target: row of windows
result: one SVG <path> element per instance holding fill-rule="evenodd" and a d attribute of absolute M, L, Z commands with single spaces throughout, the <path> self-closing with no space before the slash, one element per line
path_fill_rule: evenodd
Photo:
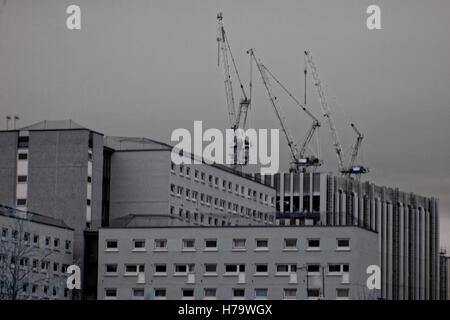
<path fill-rule="evenodd" d="M 41 294 L 48 296 L 50 296 L 57 297 L 60 291 L 60 288 L 56 286 L 42 285 L 25 283 L 21 285 L 20 291 L 20 295 L 25 295 L 23 296 L 31 295 L 35 296 L 37 298 Z M 68 288 L 64 288 L 63 293 L 64 297 L 69 297 L 69 290 Z M 0 288 L 6 288 L 6 287 L 2 285 L 1 280 L 0 282 Z"/>
<path fill-rule="evenodd" d="M 243 238 L 234 238 L 232 241 L 232 249 L 247 250 L 247 239 Z M 298 249 L 298 238 L 283 238 L 283 249 Z M 133 251 L 146 251 L 146 239 L 132 239 L 132 245 Z M 255 246 L 255 250 L 262 249 L 269 250 L 269 239 L 265 238 L 259 238 L 254 240 Z M 196 239 L 181 239 L 181 248 L 187 250 L 196 250 Z M 217 250 L 218 246 L 218 240 L 213 238 L 208 239 L 204 239 L 203 248 L 206 250 Z M 350 240 L 338 238 L 336 241 L 336 250 L 350 250 Z M 307 239 L 307 250 L 320 250 L 320 239 L 316 238 L 311 239 Z M 154 250 L 167 250 L 167 239 L 154 239 Z M 118 240 L 113 239 L 109 239 L 105 241 L 106 250 L 118 250 Z"/>
<path fill-rule="evenodd" d="M 275 275 L 287 275 L 297 272 L 297 264 L 293 263 L 275 263 Z M 177 263 L 173 265 L 173 275 L 186 275 L 189 273 L 194 273 L 196 264 L 192 263 Z M 349 263 L 330 263 L 327 265 L 328 275 L 336 275 L 349 272 Z M 224 275 L 234 275 L 240 273 L 244 273 L 246 270 L 246 264 L 232 263 L 224 263 Z M 124 275 L 130 276 L 145 272 L 145 264 L 124 264 Z M 269 275 L 269 263 L 256 263 L 254 266 L 254 271 L 255 275 Z M 215 263 L 205 263 L 203 266 L 203 271 L 206 276 L 218 275 L 217 264 Z M 305 269 L 309 275 L 316 275 L 321 273 L 322 265 L 315 263 L 311 263 L 306 265 Z M 167 275 L 168 269 L 167 264 L 161 263 L 155 263 L 153 266 L 154 275 Z M 105 274 L 118 276 L 118 264 L 111 263 L 109 264 L 105 264 Z"/>
<path fill-rule="evenodd" d="M 194 222 L 202 223 L 202 224 L 206 223 L 209 225 L 213 225 L 217 226 L 221 224 L 223 226 L 227 225 L 231 225 L 231 221 L 222 220 L 210 216 L 206 221 L 205 217 L 205 213 L 200 213 L 196 212 L 192 213 L 190 210 L 186 210 L 182 208 L 178 208 L 178 217 L 184 218 L 188 220 L 193 219 Z M 249 209 L 242 206 L 241 209 L 241 216 L 244 216 L 243 210 L 245 209 L 245 215 L 249 219 L 254 218 L 254 220 L 259 219 L 259 221 L 270 222 L 274 223 L 274 216 L 269 214 L 254 210 Z M 170 214 L 175 215 L 177 210 L 177 208 L 173 206 L 170 206 Z M 235 214 L 238 212 L 229 210 Z M 236 204 L 236 210 L 239 208 Z M 224 210 L 221 207 L 220 210 Z"/>
<path fill-rule="evenodd" d="M 204 193 L 200 193 L 200 197 L 198 191 L 189 189 L 190 188 L 184 188 L 180 186 L 176 186 L 175 184 L 170 184 L 170 194 L 173 196 L 177 196 L 178 198 L 182 198 L 184 194 L 186 200 L 196 203 L 199 199 L 200 205 L 209 206 L 213 205 L 217 208 L 224 209 L 226 206 L 226 200 L 217 197 L 213 197 Z M 238 204 L 228 201 L 228 210 L 232 210 L 236 212 L 238 211 Z M 259 201 L 267 205 L 268 205 L 268 196 L 266 195 L 264 200 Z M 274 206 L 274 197 L 270 197 L 271 205 Z M 256 201 L 256 199 L 253 200 Z"/>
<path fill-rule="evenodd" d="M 297 299 L 297 288 L 283 288 L 282 298 L 287 299 Z M 203 288 L 202 292 L 204 299 L 214 299 L 217 295 L 217 288 Z M 167 296 L 167 288 L 153 288 L 153 295 L 155 299 L 165 299 Z M 253 298 L 267 298 L 269 290 L 268 288 L 255 288 L 253 292 Z M 232 288 L 232 298 L 245 298 L 247 293 L 245 288 Z M 132 288 L 132 295 L 134 299 L 144 299 L 145 295 L 145 288 Z M 181 288 L 181 294 L 183 298 L 194 298 L 196 289 L 192 288 Z M 349 288 L 337 288 L 335 297 L 338 299 L 341 298 L 349 298 Z M 117 298 L 117 288 L 107 288 L 105 291 L 105 299 L 113 299 Z M 314 298 L 318 299 L 321 295 L 321 289 L 307 289 L 307 298 Z"/>
<path fill-rule="evenodd" d="M 213 175 L 208 175 L 208 181 L 209 185 L 219 189 L 220 185 L 223 191 L 228 190 L 231 194 L 233 191 L 233 182 L 222 179 L 218 177 L 214 177 Z M 258 192 L 242 185 L 236 183 L 234 186 L 234 190 L 235 194 L 239 195 L 240 194 L 243 198 L 246 195 L 245 190 L 247 190 L 247 197 L 257 202 L 258 196 Z M 188 179 L 191 179 L 191 168 L 187 166 L 185 170 L 184 165 L 180 165 L 178 169 L 179 175 Z M 206 174 L 196 169 L 192 171 L 194 171 L 194 181 L 205 183 L 206 181 Z M 260 202 L 269 203 L 269 195 L 259 192 L 259 198 Z M 176 171 L 176 167 L 173 162 L 171 165 L 171 171 L 174 175 Z M 270 196 L 270 203 L 274 205 L 274 198 Z"/>
<path fill-rule="evenodd" d="M 47 260 L 32 259 L 27 257 L 23 257 L 16 261 L 16 257 L 11 257 L 9 262 L 11 266 L 15 266 L 18 261 L 20 267 L 26 269 L 30 268 L 34 272 L 39 272 L 37 271 L 46 272 L 52 271 L 55 273 L 67 273 L 68 264 L 61 264 L 57 262 L 51 262 Z M 6 255 L 0 255 L 0 264 L 5 265 L 7 262 Z"/>
<path fill-rule="evenodd" d="M 19 235 L 18 231 L 13 229 L 9 229 L 5 227 L 2 227 L 1 232 L 1 240 L 5 241 L 8 239 L 16 240 L 20 240 L 24 242 L 29 245 L 34 244 L 32 245 L 36 247 L 40 247 L 42 241 L 42 245 L 48 248 L 52 248 L 55 250 L 59 250 L 61 247 L 61 242 L 60 238 L 47 236 L 40 236 L 36 234 L 31 235 L 30 233 L 26 232 Z M 69 240 L 64 240 L 64 248 L 66 251 L 70 251 L 73 243 Z"/>

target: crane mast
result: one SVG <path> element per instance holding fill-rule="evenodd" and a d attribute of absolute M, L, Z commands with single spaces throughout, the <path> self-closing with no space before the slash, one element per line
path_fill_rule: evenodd
<path fill-rule="evenodd" d="M 349 175 L 354 174 L 358 175 L 361 174 L 369 172 L 369 168 L 359 165 L 355 165 L 355 163 L 361 144 L 364 137 L 363 135 L 356 127 L 352 122 L 351 126 L 357 135 L 357 139 L 352 149 L 351 157 L 349 163 L 348 167 L 342 173 Z"/>
<path fill-rule="evenodd" d="M 307 63 L 310 67 L 312 76 L 315 82 L 315 86 L 318 94 L 323 115 L 327 121 L 336 155 L 338 159 L 338 164 L 340 172 L 344 171 L 344 165 L 341 145 L 333 119 L 331 115 L 331 112 L 327 103 L 324 91 L 319 77 L 317 68 L 311 56 L 308 51 L 305 51 L 305 55 Z"/>

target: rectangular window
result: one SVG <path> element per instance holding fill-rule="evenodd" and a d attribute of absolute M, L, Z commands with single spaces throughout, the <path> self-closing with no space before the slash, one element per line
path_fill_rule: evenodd
<path fill-rule="evenodd" d="M 336 297 L 339 298 L 348 298 L 349 296 L 349 289 L 347 288 L 337 288 L 336 291 Z"/>
<path fill-rule="evenodd" d="M 61 241 L 57 238 L 54 238 L 54 248 L 59 248 L 60 242 Z"/>
<path fill-rule="evenodd" d="M 18 153 L 18 160 L 27 160 L 28 158 L 28 153 L 25 153 L 21 152 L 23 153 Z"/>
<path fill-rule="evenodd" d="M 118 249 L 118 241 L 116 240 L 106 240 L 106 249 L 111 249 L 113 250 Z"/>
<path fill-rule="evenodd" d="M 329 264 L 328 269 L 329 273 L 340 273 L 341 271 L 341 265 L 339 264 Z"/>
<path fill-rule="evenodd" d="M 17 182 L 20 183 L 26 183 L 27 181 L 27 176 L 25 175 L 19 175 L 17 178 Z"/>
<path fill-rule="evenodd" d="M 297 289 L 295 288 L 285 288 L 283 291 L 283 297 L 286 299 L 295 299 L 297 294 Z"/>
<path fill-rule="evenodd" d="M 308 239 L 308 248 L 306 249 L 311 250 L 320 250 L 320 240 L 318 239 Z"/>
<path fill-rule="evenodd" d="M 282 274 L 284 273 L 295 272 L 297 271 L 297 267 L 296 264 L 277 264 L 276 267 L 276 272 Z"/>
<path fill-rule="evenodd" d="M 268 294 L 268 289 L 266 288 L 259 288 L 255 289 L 255 297 L 258 298 L 266 298 Z"/>
<path fill-rule="evenodd" d="M 105 266 L 105 270 L 107 274 L 116 274 L 118 270 L 118 268 L 117 264 L 106 264 Z"/>
<path fill-rule="evenodd" d="M 245 272 L 245 264 L 226 264 L 225 267 L 225 271 L 226 273 L 230 273 Z"/>
<path fill-rule="evenodd" d="M 268 249 L 268 240 L 266 239 L 257 239 L 256 242 L 256 248 L 259 249 Z"/>
<path fill-rule="evenodd" d="M 216 296 L 216 289 L 214 288 L 205 288 L 204 290 L 204 294 L 205 298 L 215 298 Z"/>
<path fill-rule="evenodd" d="M 182 294 L 184 298 L 193 298 L 194 296 L 194 289 L 182 289 Z"/>
<path fill-rule="evenodd" d="M 217 271 L 217 265 L 215 264 L 205 264 L 205 273 L 216 273 Z"/>
<path fill-rule="evenodd" d="M 350 240 L 348 239 L 337 239 L 337 249 L 349 249 L 350 245 L 349 244 Z"/>
<path fill-rule="evenodd" d="M 205 241 L 205 248 L 208 249 L 217 249 L 217 240 L 215 239 L 208 239 L 206 240 Z"/>
<path fill-rule="evenodd" d="M 138 265 L 132 264 L 134 265 L 129 264 L 131 265 L 125 265 L 125 275 L 136 275 L 137 273 L 141 273 L 145 271 L 145 265 L 142 264 Z"/>
<path fill-rule="evenodd" d="M 241 288 L 233 288 L 233 297 L 236 298 L 241 298 L 245 297 L 245 289 Z"/>
<path fill-rule="evenodd" d="M 23 199 L 17 199 L 16 204 L 18 206 L 25 206 L 27 201 L 28 200 L 21 198 Z"/>
<path fill-rule="evenodd" d="M 246 239 L 233 239 L 233 249 L 245 249 L 246 247 Z"/>
<path fill-rule="evenodd" d="M 308 298 L 312 298 L 316 299 L 320 297 L 320 289 L 309 289 L 308 288 L 307 293 Z"/>
<path fill-rule="evenodd" d="M 183 239 L 182 242 L 182 248 L 185 249 L 194 249 L 195 247 L 195 240 L 193 239 Z"/>
<path fill-rule="evenodd" d="M 144 288 L 133 288 L 133 296 L 134 298 L 143 299 L 144 297 Z"/>
<path fill-rule="evenodd" d="M 50 246 L 51 241 L 51 237 L 46 237 L 45 240 L 45 244 L 46 246 Z"/>
<path fill-rule="evenodd" d="M 194 272 L 195 264 L 179 264 L 175 265 L 175 273 L 184 273 L 182 274 L 189 272 Z"/>
<path fill-rule="evenodd" d="M 70 250 L 71 248 L 71 241 L 70 240 L 66 240 L 65 243 L 65 248 L 66 250 Z"/>
<path fill-rule="evenodd" d="M 117 289 L 109 288 L 110 289 L 105 289 L 105 297 L 110 298 L 116 298 L 117 296 Z"/>
<path fill-rule="evenodd" d="M 166 273 L 167 271 L 167 265 L 165 264 L 158 264 L 156 265 L 155 266 L 155 273 Z"/>
<path fill-rule="evenodd" d="M 134 239 L 133 242 L 133 248 L 134 250 L 145 251 L 145 240 L 141 239 Z"/>
<path fill-rule="evenodd" d="M 266 264 L 257 264 L 255 270 L 256 268 L 256 273 L 268 273 L 268 265 Z"/>
<path fill-rule="evenodd" d="M 6 239 L 8 235 L 8 229 L 6 228 L 2 228 L 2 239 Z"/>
<path fill-rule="evenodd" d="M 320 271 L 320 265 L 318 264 L 311 264 L 307 266 L 307 272 L 310 273 L 319 273 Z"/>
<path fill-rule="evenodd" d="M 87 182 L 90 183 L 92 183 L 92 177 L 88 176 L 87 178 Z"/>
<path fill-rule="evenodd" d="M 18 139 L 18 143 L 17 147 L 20 148 L 28 148 L 29 141 L 29 137 L 27 136 L 19 136 Z"/>
<path fill-rule="evenodd" d="M 160 288 L 155 288 L 154 291 L 154 296 L 157 298 L 165 298 L 166 296 L 166 289 Z"/>
<path fill-rule="evenodd" d="M 287 238 L 289 239 L 284 239 L 284 248 L 287 249 L 297 249 L 297 239 L 293 238 Z"/>
<path fill-rule="evenodd" d="M 160 250 L 167 249 L 167 240 L 165 239 L 156 239 L 155 242 L 155 250 Z"/>

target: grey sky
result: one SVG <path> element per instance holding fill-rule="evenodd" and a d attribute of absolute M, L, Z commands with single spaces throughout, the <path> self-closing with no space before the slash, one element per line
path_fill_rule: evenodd
<path fill-rule="evenodd" d="M 221 9 L 233 52 L 244 79 L 248 79 L 248 58 L 244 51 L 253 46 L 264 63 L 299 96 L 303 95 L 302 82 L 303 51 L 308 48 L 312 52 L 327 90 L 343 145 L 346 150 L 355 138 L 348 124 L 353 120 L 366 136 L 363 145 L 364 163 L 372 169 L 367 178 L 378 184 L 396 186 L 404 190 L 441 198 L 441 242 L 450 249 L 450 23 L 450 2 L 445 0 L 419 1 L 293 1 L 210 1 L 149 1 L 75 0 L 71 1 L 16 0 L 5 3 L 0 18 L 0 128 L 5 129 L 4 115 L 18 113 L 21 117 L 20 125 L 27 125 L 45 119 L 71 119 L 109 135 L 144 136 L 168 142 L 174 128 L 192 128 L 194 120 L 203 120 L 205 127 L 223 128 L 228 127 L 222 73 L 217 67 L 216 14 Z M 254 73 L 253 105 L 249 117 L 249 126 L 257 128 L 279 128 L 258 74 Z M 296 137 L 300 140 L 311 122 L 280 94 L 283 110 Z M 82 31 L 66 30 L 66 6 L 77 3 L 82 8 Z M 366 9 L 371 3 L 381 6 L 382 31 L 368 31 L 365 25 Z M 326 171 L 336 171 L 336 160 L 329 143 L 328 131 L 325 125 L 321 129 L 321 142 Z M 311 110 L 320 115 L 318 100 L 309 82 L 308 98 Z M 287 147 L 283 139 L 281 164 L 288 163 Z"/>

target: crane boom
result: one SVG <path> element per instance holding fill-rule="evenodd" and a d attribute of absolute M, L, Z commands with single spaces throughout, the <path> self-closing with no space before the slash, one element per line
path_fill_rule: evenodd
<path fill-rule="evenodd" d="M 352 148 L 351 158 L 350 159 L 348 167 L 343 171 L 341 172 L 348 175 L 350 175 L 354 174 L 358 177 L 362 174 L 369 172 L 369 168 L 366 167 L 361 165 L 355 165 L 355 163 L 361 144 L 364 137 L 363 135 L 356 127 L 352 122 L 351 126 L 357 135 L 357 139 L 355 143 Z"/>
<path fill-rule="evenodd" d="M 313 120 L 313 124 L 307 133 L 300 149 L 296 157 L 297 161 L 300 159 L 305 159 L 305 153 L 308 146 L 316 130 L 320 127 L 320 123 L 318 119 L 303 105 L 291 93 L 265 66 L 265 69 L 268 73 L 294 102 Z M 320 164 L 320 161 L 317 159 L 316 165 Z"/>
<path fill-rule="evenodd" d="M 282 115 L 281 110 L 277 104 L 277 99 L 273 94 L 271 85 L 268 77 L 266 71 L 267 70 L 260 60 L 256 58 L 255 53 L 253 48 L 247 51 L 254 60 L 258 70 L 260 72 L 263 82 L 264 86 L 265 86 L 271 103 L 275 111 L 277 117 L 280 122 L 281 126 L 286 138 L 291 154 L 294 163 L 297 163 L 297 157 L 299 153 L 298 151 L 298 147 L 289 131 L 286 121 L 285 117 Z"/>
<path fill-rule="evenodd" d="M 344 171 L 344 165 L 341 145 L 333 119 L 331 115 L 331 112 L 327 103 L 324 90 L 323 90 L 316 66 L 309 52 L 305 51 L 305 56 L 311 70 L 311 73 L 313 77 L 319 98 L 323 115 L 326 119 L 330 130 L 332 141 L 338 161 L 339 171 Z"/>
<path fill-rule="evenodd" d="M 222 66 L 224 75 L 224 79 L 226 96 L 228 112 L 229 121 L 232 127 L 234 125 L 236 116 L 234 98 L 229 64 L 228 59 L 228 47 L 226 42 L 226 38 L 225 31 L 223 24 L 223 15 L 219 12 L 217 16 L 218 24 L 218 31 L 217 38 L 219 49 L 222 54 L 220 55 L 222 58 Z"/>

